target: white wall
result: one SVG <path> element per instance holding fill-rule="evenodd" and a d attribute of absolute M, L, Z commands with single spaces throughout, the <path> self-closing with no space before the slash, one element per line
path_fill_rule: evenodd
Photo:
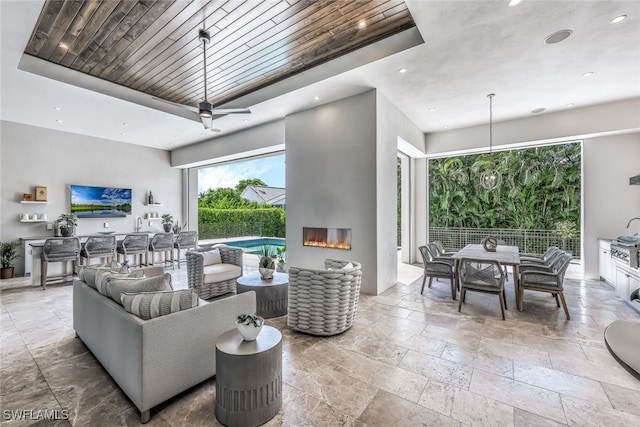
<path fill-rule="evenodd" d="M 105 230 L 102 223 L 109 222 L 109 231 L 129 232 L 134 230 L 135 217 L 152 211 L 144 205 L 149 190 L 153 192 L 155 201 L 163 203 L 162 207 L 153 209 L 161 213 L 171 213 L 177 221 L 182 219 L 182 177 L 180 169 L 170 168 L 168 151 L 155 149 L 9 122 L 1 121 L 0 146 L 0 201 L 0 237 L 2 241 L 28 237 L 53 236 L 53 231 L 46 230 L 46 223 L 21 224 L 17 219 L 20 213 L 47 213 L 50 221 L 54 221 L 61 213 L 69 212 L 70 204 L 69 184 L 132 188 L 132 214 L 124 218 L 87 218 L 78 220 L 77 234 L 87 234 Z M 19 203 L 23 193 L 33 192 L 35 186 L 47 186 L 49 204 L 45 205 L 27 205 Z M 154 222 L 151 227 L 145 220 L 143 229 L 161 230 L 160 222 Z M 24 261 L 21 257 L 16 264 L 16 274 L 22 274 Z"/>
<path fill-rule="evenodd" d="M 376 135 L 375 92 L 372 91 L 291 115 L 286 117 L 286 153 L 287 223 L 286 228 L 288 265 L 323 269 L 324 258 L 352 259 L 360 262 L 363 267 L 362 293 L 376 294 L 377 261 L 376 216 Z M 352 251 L 302 246 L 302 230 L 303 226 L 347 228 L 352 230 Z"/>
<path fill-rule="evenodd" d="M 584 272 L 586 278 L 598 278 L 598 238 L 615 238 L 621 235 L 630 235 L 640 232 L 640 220 L 634 221 L 628 230 L 624 228 L 632 217 L 640 217 L 640 185 L 629 185 L 629 177 L 640 174 L 640 133 L 626 135 L 608 136 L 586 139 L 583 146 L 584 222 Z"/>

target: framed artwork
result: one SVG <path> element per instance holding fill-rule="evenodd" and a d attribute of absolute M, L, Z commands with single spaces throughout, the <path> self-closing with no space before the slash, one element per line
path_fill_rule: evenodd
<path fill-rule="evenodd" d="M 26 201 L 32 201 L 32 194 L 30 193 L 23 193 L 23 200 Z"/>
<path fill-rule="evenodd" d="M 37 186 L 35 188 L 35 200 L 38 201 L 47 201 L 47 187 L 43 187 Z"/>

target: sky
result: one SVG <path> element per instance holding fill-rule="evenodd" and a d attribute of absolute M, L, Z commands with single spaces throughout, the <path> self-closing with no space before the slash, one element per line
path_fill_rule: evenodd
<path fill-rule="evenodd" d="M 216 166 L 202 168 L 198 170 L 198 193 L 204 192 L 211 188 L 213 189 L 222 187 L 227 188 L 234 188 L 239 181 L 245 179 L 259 178 L 269 186 L 276 187 L 285 187 L 285 154 L 237 162 Z"/>

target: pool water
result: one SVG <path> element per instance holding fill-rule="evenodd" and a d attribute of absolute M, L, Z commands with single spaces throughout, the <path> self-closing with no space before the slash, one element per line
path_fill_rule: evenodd
<path fill-rule="evenodd" d="M 255 239 L 221 242 L 227 245 L 235 247 L 242 248 L 245 253 L 249 253 L 256 254 L 260 252 L 263 246 L 267 245 L 272 246 L 275 248 L 281 247 L 285 247 L 286 240 L 281 238 L 258 238 L 260 239 Z"/>

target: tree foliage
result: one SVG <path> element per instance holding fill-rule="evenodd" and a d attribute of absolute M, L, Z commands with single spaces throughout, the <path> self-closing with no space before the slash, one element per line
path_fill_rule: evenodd
<path fill-rule="evenodd" d="M 526 229 L 543 229 L 554 230 L 558 222 L 567 221 L 579 229 L 580 221 L 581 174 L 581 143 L 566 144 L 437 159 L 429 160 L 429 204 L 430 226 L 437 227 L 495 228 Z M 493 191 L 487 191 L 480 186 L 480 176 L 487 168 L 495 168 L 503 175 L 502 187 Z"/>
<path fill-rule="evenodd" d="M 260 205 L 256 202 L 248 201 L 242 198 L 236 190 L 232 188 L 219 188 L 215 189 L 210 189 L 205 192 L 199 194 L 198 203 L 198 208 L 225 209 L 258 208 Z"/>
<path fill-rule="evenodd" d="M 266 186 L 267 186 L 267 184 L 258 178 L 251 178 L 253 179 L 248 179 L 240 180 L 237 185 L 236 183 L 235 190 L 239 196 L 242 193 L 247 186 L 251 185 Z"/>

